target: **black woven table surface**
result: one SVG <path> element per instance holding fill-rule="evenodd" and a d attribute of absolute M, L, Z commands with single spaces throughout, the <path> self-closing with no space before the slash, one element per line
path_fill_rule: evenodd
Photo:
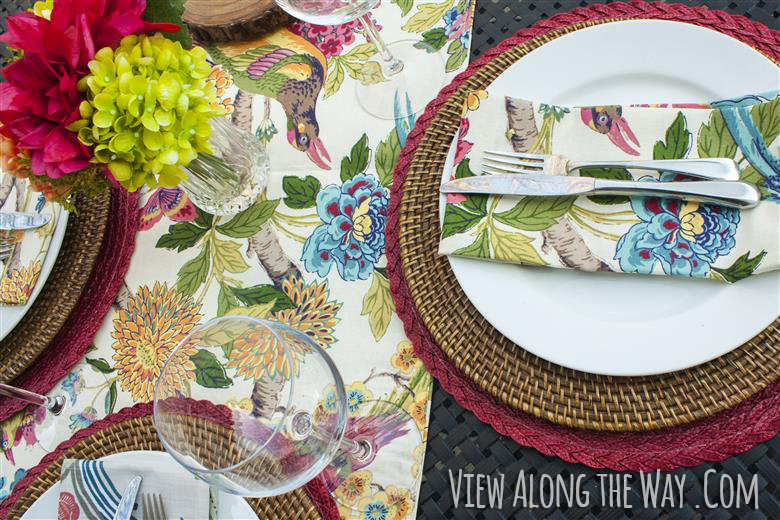
<path fill-rule="evenodd" d="M 441 518 L 454 519 L 601 519 L 605 520 L 625 518 L 651 519 L 655 518 L 725 520 L 733 518 L 780 520 L 780 435 L 742 454 L 723 461 L 668 473 L 680 479 L 685 476 L 682 504 L 675 491 L 674 507 L 645 508 L 637 474 L 632 474 L 626 503 L 632 508 L 603 506 L 601 498 L 602 482 L 620 473 L 604 470 L 596 470 L 543 455 L 534 449 L 523 447 L 496 432 L 460 406 L 436 384 L 433 394 L 429 434 L 417 518 L 432 520 Z M 544 0 L 477 0 L 471 55 L 473 60 L 516 32 L 556 13 L 595 3 L 610 3 L 610 1 Z M 462 479 L 459 506 L 454 506 L 451 472 L 456 480 L 459 472 L 497 477 L 505 474 L 503 502 L 495 507 L 477 508 L 474 480 L 471 484 L 473 507 L 465 507 L 466 481 Z M 751 18 L 775 29 L 780 28 L 780 3 L 776 0 L 684 0 L 676 2 L 692 6 L 702 5 Z M 573 507 L 542 507 L 538 486 L 542 475 L 576 480 L 581 474 L 580 487 L 590 494 L 589 506 Z M 704 477 L 708 470 L 716 471 L 709 474 L 707 499 L 711 504 L 727 501 L 729 493 L 722 497 L 718 487 L 720 481 L 737 483 L 739 476 L 748 487 L 755 475 L 758 489 L 758 510 L 751 506 L 707 508 L 704 495 Z M 0 0 L 0 26 L 4 31 L 6 17 L 31 5 L 33 0 Z M 513 507 L 516 481 L 522 470 L 525 476 L 527 501 L 539 505 L 534 508 L 523 508 L 520 501 Z M 535 489 L 530 491 L 531 474 L 535 479 Z M 487 494 L 483 492 L 481 502 L 486 506 Z M 5 54 L 0 44 L 0 62 Z"/>
<path fill-rule="evenodd" d="M 780 435 L 744 453 L 721 462 L 661 474 L 664 483 L 667 473 L 680 479 L 685 475 L 682 505 L 676 493 L 673 507 L 644 508 L 639 475 L 632 473 L 627 503 L 633 508 L 602 506 L 602 482 L 609 478 L 596 475 L 626 475 L 606 470 L 596 470 L 543 455 L 535 449 L 521 446 L 496 432 L 458 404 L 436 384 L 433 395 L 428 441 L 417 518 L 430 520 L 442 518 L 453 519 L 587 519 L 654 518 L 725 520 L 733 518 L 780 520 Z M 579 7 L 608 1 L 550 0 L 477 0 L 471 55 L 473 60 L 506 38 L 544 18 Z M 589 507 L 565 507 L 563 497 L 560 507 L 523 508 L 520 499 L 513 508 L 517 478 L 524 471 L 528 504 L 541 502 L 538 487 L 541 476 L 547 474 L 555 480 L 559 474 L 568 482 L 571 474 L 575 480 L 582 474 L 581 487 L 590 493 Z M 731 14 L 743 15 L 776 29 L 780 28 L 780 1 L 735 0 L 679 1 L 673 2 L 722 10 Z M 482 493 L 483 510 L 476 507 L 476 482 L 471 480 L 473 507 L 465 507 L 466 481 L 462 479 L 458 508 L 454 506 L 452 482 L 456 483 L 459 469 L 462 473 L 483 474 L 493 477 L 505 474 L 504 495 L 501 507 L 488 507 L 486 491 Z M 707 498 L 710 503 L 728 503 L 729 491 L 721 498 L 719 484 L 723 479 L 727 491 L 730 477 L 736 487 L 739 475 L 747 486 L 756 475 L 758 494 L 758 510 L 752 506 L 708 508 L 703 495 L 705 472 L 716 470 L 708 475 Z M 535 476 L 536 489 L 531 494 L 529 474 Z"/>

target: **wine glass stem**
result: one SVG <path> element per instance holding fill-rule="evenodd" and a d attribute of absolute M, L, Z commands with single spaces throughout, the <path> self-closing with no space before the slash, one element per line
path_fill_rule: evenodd
<path fill-rule="evenodd" d="M 44 407 L 50 412 L 56 415 L 62 411 L 65 403 L 64 397 L 59 395 L 54 397 L 45 396 L 22 389 L 3 384 L 0 384 L 0 395 L 21 400 L 33 404 Z"/>
<path fill-rule="evenodd" d="M 391 76 L 402 71 L 404 66 L 402 61 L 394 57 L 388 48 L 368 13 L 358 18 L 362 26 L 369 41 L 375 45 L 382 61 L 381 65 L 385 76 Z"/>

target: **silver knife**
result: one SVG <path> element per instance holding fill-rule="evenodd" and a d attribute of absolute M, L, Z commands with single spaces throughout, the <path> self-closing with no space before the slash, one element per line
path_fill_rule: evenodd
<path fill-rule="evenodd" d="M 138 491 L 143 478 L 136 475 L 131 481 L 125 490 L 112 520 L 130 520 Z"/>
<path fill-rule="evenodd" d="M 585 177 L 548 175 L 544 174 L 498 174 L 471 177 L 449 181 L 441 187 L 441 193 L 488 194 L 519 196 L 558 196 L 596 194 L 629 195 L 643 195 L 661 197 L 673 197 L 745 209 L 757 206 L 761 197 L 760 193 L 754 185 L 738 181 L 644 182 L 608 180 Z"/>
<path fill-rule="evenodd" d="M 46 214 L 11 212 L 0 212 L 0 230 L 4 231 L 11 230 L 26 230 L 38 228 L 48 223 L 51 219 L 51 214 Z"/>

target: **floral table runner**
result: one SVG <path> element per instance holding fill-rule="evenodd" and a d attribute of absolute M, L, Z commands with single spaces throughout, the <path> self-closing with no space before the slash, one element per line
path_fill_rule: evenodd
<path fill-rule="evenodd" d="M 382 121 L 361 111 L 354 94 L 355 81 L 372 84 L 382 80 L 373 45 L 368 44 L 356 21 L 331 28 L 299 23 L 226 54 L 210 48 L 213 59 L 222 66 L 211 74 L 235 123 L 267 143 L 273 169 L 267 193 L 253 207 L 232 218 L 217 218 L 197 210 L 182 191 L 160 189 L 146 195 L 140 213 L 142 228 L 126 282 L 87 355 L 51 392 L 66 393 L 73 411 L 58 424 L 57 436 L 60 441 L 117 409 L 152 399 L 155 378 L 169 353 L 192 328 L 210 318 L 234 312 L 275 319 L 305 332 L 327 349 L 343 375 L 351 407 L 369 399 L 391 400 L 406 409 L 420 428 L 426 432 L 432 380 L 416 357 L 395 313 L 385 269 L 385 223 L 393 168 L 415 120 Z M 466 67 L 474 5 L 470 0 L 423 2 L 387 0 L 371 12 L 387 42 L 415 38 L 420 53 L 441 52 L 443 66 L 452 76 Z M 27 409 L 1 423 L 0 501 L 46 453 L 35 434 L 40 416 Z M 386 511 L 388 519 L 415 515 L 418 489 L 373 486 L 370 472 L 358 471 L 339 489 L 343 499 L 363 507 Z M 275 52 L 294 57 L 297 64 L 288 80 L 309 82 L 293 105 L 268 86 L 256 69 L 238 89 L 231 78 Z M 192 364 L 180 374 L 178 383 L 184 391 L 193 385 L 231 388 L 230 355 L 220 356 L 202 349 L 191 357 Z M 319 144 L 313 151 L 302 148 L 300 140 L 289 138 L 291 128 L 310 133 Z M 405 455 L 415 460 L 413 470 L 419 488 L 425 446 Z M 304 103 L 314 108 L 306 122 L 299 120 L 291 106 Z M 347 237 L 358 247 L 345 254 L 332 244 Z M 235 395 L 234 407 L 251 407 L 250 395 Z M 402 93 L 386 102 L 399 106 L 406 102 Z M 344 112 L 350 112 L 349 124 L 344 124 Z"/>

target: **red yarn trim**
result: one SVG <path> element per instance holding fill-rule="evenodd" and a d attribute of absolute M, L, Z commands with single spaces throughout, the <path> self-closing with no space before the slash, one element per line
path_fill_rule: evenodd
<path fill-rule="evenodd" d="M 38 393 L 45 394 L 55 386 L 86 353 L 87 349 L 103 322 L 104 317 L 113 303 L 128 269 L 135 244 L 135 239 L 139 221 L 137 214 L 139 195 L 120 190 L 113 190 L 110 205 L 109 216 L 104 240 L 89 279 L 76 306 L 59 332 L 34 363 L 13 381 L 13 385 Z M 25 407 L 25 403 L 16 399 L 0 398 L 0 420 L 4 420 Z"/>
<path fill-rule="evenodd" d="M 408 138 L 395 171 L 388 216 L 387 235 L 388 274 L 397 312 L 418 355 L 447 392 L 460 404 L 503 435 L 509 436 L 521 445 L 532 447 L 547 455 L 554 455 L 568 462 L 581 463 L 594 468 L 608 468 L 619 471 L 671 470 L 683 466 L 695 466 L 708 461 L 718 461 L 748 450 L 756 444 L 770 439 L 780 431 L 780 380 L 733 408 L 701 421 L 677 427 L 648 432 L 612 433 L 573 429 L 557 425 L 521 412 L 502 403 L 482 390 L 459 370 L 441 350 L 426 327 L 411 297 L 405 280 L 398 242 L 399 212 L 407 172 L 418 145 L 438 110 L 468 78 L 491 59 L 517 45 L 553 30 L 591 20 L 644 18 L 679 21 L 713 29 L 740 40 L 776 60 L 780 60 L 780 33 L 743 17 L 701 7 L 634 1 L 589 6 L 553 16 L 519 32 L 488 52 L 446 86 L 428 106 Z"/>
<path fill-rule="evenodd" d="M 39 474 L 74 445 L 97 432 L 116 424 L 131 419 L 149 416 L 153 414 L 153 402 L 146 402 L 127 407 L 98 421 L 74 434 L 71 438 L 60 444 L 55 450 L 44 457 L 39 464 L 29 470 L 23 479 L 16 485 L 12 494 L 0 503 L 0 518 L 5 518 L 13 505 L 21 496 L 24 489 L 36 479 Z M 304 490 L 324 520 L 340 520 L 338 508 L 321 479 L 315 478 L 304 486 Z"/>

